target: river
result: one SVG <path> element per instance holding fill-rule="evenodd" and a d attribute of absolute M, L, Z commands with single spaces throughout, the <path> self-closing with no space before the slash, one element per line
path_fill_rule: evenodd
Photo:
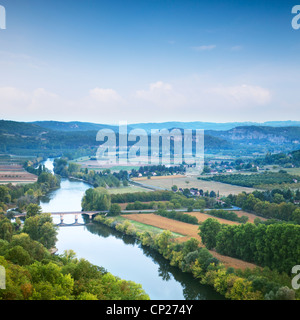
<path fill-rule="evenodd" d="M 126 280 L 131 280 L 142 285 L 143 288 L 152 300 L 213 300 L 222 299 L 221 296 L 209 287 L 201 285 L 189 274 L 183 273 L 177 268 L 170 266 L 168 261 L 155 251 L 140 245 L 131 237 L 125 236 L 110 228 L 99 224 L 90 224 L 82 226 L 59 227 L 56 246 L 58 250 L 58 255 L 62 253 L 66 250 L 73 249 L 76 253 L 78 258 L 84 258 L 94 264 L 103 267 L 112 274 Z M 62 179 L 61 184 L 61 188 L 50 192 L 48 196 L 43 199 L 40 204 L 42 208 L 43 212 L 60 212 L 81 211 L 81 200 L 85 192 L 91 186 L 83 182 L 71 181 L 68 179 Z M 44 164 L 49 170 L 53 171 L 53 161 L 49 158 Z M 63 219 L 65 223 L 74 223 L 74 216 L 67 216 Z M 54 223 L 59 223 L 59 216 L 53 216 Z M 84 222 L 81 216 L 78 221 L 80 224 Z"/>

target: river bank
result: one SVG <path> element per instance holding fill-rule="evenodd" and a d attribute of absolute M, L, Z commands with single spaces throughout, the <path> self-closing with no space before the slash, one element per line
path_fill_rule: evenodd
<path fill-rule="evenodd" d="M 62 254 L 66 250 L 72 250 L 76 253 L 78 258 L 84 258 L 96 265 L 101 266 L 122 279 L 134 281 L 136 283 L 140 283 L 145 291 L 149 295 L 151 300 L 218 300 L 223 298 L 212 289 L 195 281 L 192 275 L 184 273 L 177 268 L 170 266 L 169 262 L 159 255 L 156 251 L 136 243 L 124 236 L 103 225 L 89 224 L 90 225 L 71 227 L 59 227 L 56 246 L 58 250 L 56 254 Z M 41 202 L 42 212 L 60 212 L 81 211 L 81 200 L 85 192 L 91 186 L 81 181 L 71 181 L 68 179 L 61 179 L 61 188 L 52 192 L 45 198 Z M 63 220 L 67 223 L 72 223 L 75 217 L 67 217 Z M 59 216 L 53 216 L 53 223 L 59 223 Z M 81 215 L 78 222 L 85 223 Z M 48 160 L 48 166 L 54 162 Z"/>

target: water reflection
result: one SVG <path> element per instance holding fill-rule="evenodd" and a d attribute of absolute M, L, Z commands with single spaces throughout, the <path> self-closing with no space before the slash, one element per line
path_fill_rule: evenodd
<path fill-rule="evenodd" d="M 107 226 L 93 223 L 93 224 L 86 225 L 86 229 L 90 232 L 99 236 L 106 238 L 112 236 L 123 241 L 126 245 L 137 246 L 141 249 L 144 255 L 148 258 L 150 258 L 153 263 L 158 266 L 157 272 L 157 276 L 162 279 L 166 283 L 163 285 L 167 286 L 169 281 L 175 281 L 181 284 L 182 290 L 183 290 L 182 295 L 185 300 L 211 300 L 222 299 L 224 298 L 209 287 L 200 284 L 199 281 L 192 277 L 192 274 L 184 273 L 177 268 L 170 265 L 168 260 L 167 260 L 160 254 L 156 251 L 146 246 L 141 245 L 135 238 L 131 236 L 125 235 Z"/>
<path fill-rule="evenodd" d="M 113 274 L 123 279 L 130 280 L 140 283 L 151 299 L 162 300 L 179 300 L 183 299 L 194 300 L 212 300 L 223 299 L 220 295 L 214 291 L 209 287 L 201 285 L 198 280 L 194 279 L 190 274 L 184 273 L 177 268 L 170 266 L 169 262 L 161 255 L 157 252 L 141 245 L 132 237 L 121 233 L 104 225 L 92 223 L 84 226 L 64 227 L 59 228 L 57 247 L 59 253 L 71 249 L 77 253 L 78 258 L 84 258 L 92 263 L 103 267 Z M 41 200 L 41 205 L 43 212 L 64 212 L 81 211 L 81 200 L 85 192 L 91 186 L 79 181 L 71 181 L 67 179 L 61 179 L 61 188 L 50 192 L 46 197 Z M 64 223 L 69 224 L 74 223 L 74 215 L 64 217 Z M 82 223 L 87 222 L 87 216 L 80 215 L 78 222 Z M 54 223 L 60 223 L 60 216 L 53 216 Z M 47 168 L 53 169 L 51 160 L 45 163 Z"/>

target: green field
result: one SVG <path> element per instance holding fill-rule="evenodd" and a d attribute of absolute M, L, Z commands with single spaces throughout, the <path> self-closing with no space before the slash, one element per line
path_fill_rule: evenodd
<path fill-rule="evenodd" d="M 134 225 L 138 232 L 147 232 L 155 234 L 159 234 L 166 230 L 162 229 L 150 225 L 144 224 L 143 223 L 131 220 L 130 219 L 130 223 Z M 116 218 L 116 220 L 121 222 L 128 221 L 128 219 L 120 216 Z M 180 237 L 184 237 L 184 235 L 178 233 L 172 232 L 171 232 L 174 237 L 176 238 Z"/>
<path fill-rule="evenodd" d="M 129 185 L 131 186 L 125 187 L 113 188 L 107 189 L 110 194 L 120 194 L 127 193 L 144 192 L 150 192 L 151 190 L 144 188 L 136 186 Z"/>
<path fill-rule="evenodd" d="M 283 170 L 287 171 L 289 174 L 294 175 L 299 175 L 300 177 L 300 168 L 283 168 Z"/>

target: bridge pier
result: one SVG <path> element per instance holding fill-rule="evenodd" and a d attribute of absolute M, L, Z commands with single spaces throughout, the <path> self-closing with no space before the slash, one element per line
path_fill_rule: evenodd
<path fill-rule="evenodd" d="M 54 212 L 50 214 L 53 215 L 60 216 L 60 224 L 58 225 L 66 225 L 64 222 L 64 217 L 67 216 L 71 215 L 75 216 L 75 222 L 72 224 L 77 225 L 81 225 L 81 223 L 78 223 L 79 217 L 80 216 L 83 214 L 83 215 L 87 215 L 89 218 L 89 222 L 87 223 L 91 223 L 93 219 L 93 217 L 99 213 L 100 212 L 92 211 L 86 212 L 80 211 L 82 212 Z M 68 223 L 67 225 L 69 225 Z"/>

